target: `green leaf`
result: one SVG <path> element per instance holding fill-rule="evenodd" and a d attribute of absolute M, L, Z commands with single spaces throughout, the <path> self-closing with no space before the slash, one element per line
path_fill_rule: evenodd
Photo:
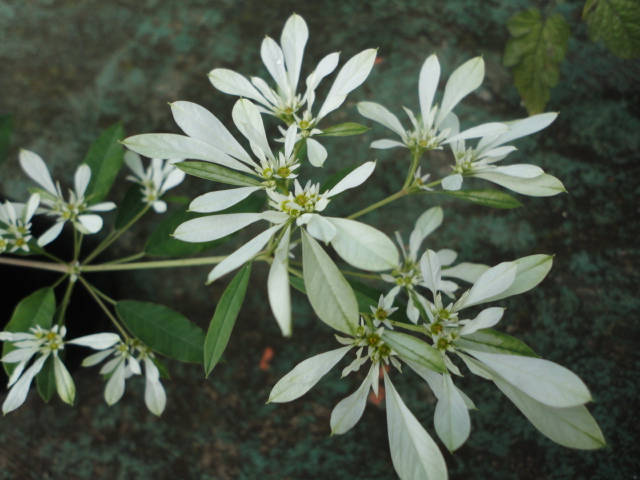
<path fill-rule="evenodd" d="M 460 199 L 484 206 L 503 209 L 512 209 L 522 206 L 522 204 L 510 195 L 504 192 L 497 190 L 470 190 L 448 191 L 434 191 L 433 193 L 441 194 Z"/>
<path fill-rule="evenodd" d="M 512 37 L 506 44 L 503 61 L 504 65 L 512 68 L 514 83 L 520 94 L 530 115 L 542 112 L 550 97 L 550 91 L 559 81 L 559 65 L 565 57 L 571 32 L 569 25 L 562 15 L 558 14 L 552 15 L 543 19 L 539 9 L 529 9 L 513 16 L 507 24 Z"/>
<path fill-rule="evenodd" d="M 259 186 L 262 184 L 255 179 L 232 170 L 213 163 L 201 161 L 186 161 L 176 163 L 175 166 L 188 174 L 204 179 L 227 184 L 239 186 Z"/>
<path fill-rule="evenodd" d="M 196 243 L 183 242 L 172 237 L 172 235 L 178 226 L 189 220 L 209 215 L 193 213 L 186 210 L 189 207 L 185 207 L 180 210 L 167 217 L 157 228 L 148 240 L 145 246 L 145 253 L 152 256 L 173 257 L 183 257 L 193 255 L 197 253 L 217 247 L 225 243 L 235 236 L 236 234 L 229 235 L 220 239 L 208 242 Z M 250 197 L 225 210 L 215 213 L 222 214 L 248 212 L 255 212 L 260 210 L 264 204 L 264 198 L 260 197 Z"/>
<path fill-rule="evenodd" d="M 548 255 L 539 254 L 520 258 L 514 261 L 517 266 L 516 276 L 512 284 L 504 291 L 499 294 L 485 300 L 484 302 L 491 302 L 529 291 L 540 283 L 546 276 L 552 267 L 553 261 L 553 257 Z"/>
<path fill-rule="evenodd" d="M 523 342 L 513 337 L 495 330 L 489 328 L 479 330 L 473 334 L 460 337 L 454 341 L 454 345 L 461 348 L 476 351 L 489 353 L 506 354 L 534 357 L 539 357 L 534 351 Z"/>
<path fill-rule="evenodd" d="M 57 390 L 54 369 L 53 355 L 49 355 L 41 371 L 36 376 L 37 389 L 42 399 L 48 403 L 56 392 Z"/>
<path fill-rule="evenodd" d="M 302 234 L 302 248 L 304 282 L 308 297 L 314 311 L 323 322 L 343 333 L 354 334 L 359 320 L 357 301 L 352 289 L 335 264 L 321 246 L 303 229 Z"/>
<path fill-rule="evenodd" d="M 371 314 L 371 307 L 377 310 L 378 302 L 381 292 L 369 286 L 353 280 L 347 280 L 353 289 L 358 305 L 359 312 L 369 314 Z"/>
<path fill-rule="evenodd" d="M 91 179 L 86 191 L 85 196 L 91 199 L 91 203 L 95 203 L 102 202 L 106 197 L 123 163 L 123 159 L 124 153 L 119 141 L 124 139 L 124 133 L 122 124 L 118 123 L 103 132 L 101 136 L 92 144 L 84 160 L 91 170 Z"/>
<path fill-rule="evenodd" d="M 125 195 L 123 200 L 118 206 L 117 216 L 115 222 L 115 228 L 120 229 L 126 226 L 130 222 L 146 208 L 147 204 L 143 201 L 143 197 L 140 189 L 140 185 L 136 184 L 130 186 Z"/>
<path fill-rule="evenodd" d="M 201 328 L 191 322 L 180 313 L 168 307 L 154 303 L 126 300 L 116 303 L 116 311 L 123 322 L 132 333 L 136 337 L 153 350 L 171 358 L 184 362 L 203 363 L 205 335 Z"/>
<path fill-rule="evenodd" d="M 251 262 L 242 267 L 239 271 L 224 292 L 219 301 L 217 306 L 206 336 L 204 348 L 204 364 L 206 375 L 209 375 L 220 359 L 227 345 L 237 317 L 245 297 L 248 282 L 250 277 L 251 267 Z"/>
<path fill-rule="evenodd" d="M 152 358 L 152 362 L 155 364 L 159 371 L 160 375 L 161 378 L 165 379 L 170 380 L 171 378 L 169 371 L 163 362 L 156 356 Z"/>
<path fill-rule="evenodd" d="M 640 3 L 636 0 L 588 0 L 584 7 L 582 17 L 588 23 L 588 32 L 591 40 L 596 41 L 602 39 L 608 48 L 616 55 L 622 58 L 631 59 L 640 55 Z"/>
<path fill-rule="evenodd" d="M 430 345 L 414 336 L 399 332 L 389 330 L 385 330 L 381 337 L 401 358 L 405 357 L 414 362 L 436 372 L 443 373 L 449 372 L 440 353 L 440 352 Z"/>
<path fill-rule="evenodd" d="M 3 330 L 10 332 L 29 332 L 29 329 L 38 325 L 45 329 L 50 329 L 55 312 L 56 306 L 54 291 L 51 287 L 46 287 L 35 292 L 24 298 L 16 307 L 10 320 Z M 10 376 L 15 368 L 16 364 L 6 363 L 2 363 L 6 373 Z M 15 349 L 10 342 L 3 342 L 3 356 Z"/>
<path fill-rule="evenodd" d="M 5 161 L 8 155 L 10 146 L 10 139 L 11 133 L 13 129 L 13 119 L 12 115 L 0 115 L 0 165 Z"/>
<path fill-rule="evenodd" d="M 370 128 L 360 124 L 353 122 L 348 122 L 336 125 L 323 129 L 321 134 L 315 135 L 316 136 L 349 136 L 362 134 L 370 130 Z"/>

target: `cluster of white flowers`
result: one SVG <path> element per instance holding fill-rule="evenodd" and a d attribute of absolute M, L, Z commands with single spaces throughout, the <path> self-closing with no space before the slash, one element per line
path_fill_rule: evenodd
<path fill-rule="evenodd" d="M 18 251 L 30 252 L 29 243 L 32 238 L 31 229 L 31 220 L 39 205 L 40 201 L 40 196 L 33 193 L 26 204 L 18 203 L 13 203 L 7 200 L 4 204 L 0 204 L 0 253 L 7 251 L 11 253 Z"/>

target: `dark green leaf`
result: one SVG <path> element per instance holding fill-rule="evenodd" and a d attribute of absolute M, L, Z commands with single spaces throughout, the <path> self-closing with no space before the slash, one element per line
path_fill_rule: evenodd
<path fill-rule="evenodd" d="M 399 332 L 389 330 L 385 330 L 382 336 L 383 340 L 402 358 L 404 357 L 436 372 L 447 373 L 448 371 L 440 352 L 430 345 L 414 336 Z"/>
<path fill-rule="evenodd" d="M 90 198 L 90 203 L 95 203 L 102 202 L 106 197 L 122 165 L 124 152 L 122 147 L 119 142 L 124 138 L 124 133 L 122 124 L 118 123 L 106 130 L 102 134 L 91 146 L 84 160 L 91 170 L 91 179 L 85 195 Z"/>
<path fill-rule="evenodd" d="M 227 345 L 237 317 L 245 297 L 248 282 L 250 277 L 251 267 L 251 262 L 242 267 L 239 271 L 224 292 L 219 301 L 207 333 L 204 348 L 204 363 L 206 375 L 209 375 L 220 359 Z"/>
<path fill-rule="evenodd" d="M 41 371 L 36 376 L 37 389 L 42 399 L 48 403 L 57 390 L 53 362 L 53 355 L 50 355 L 47 359 Z"/>
<path fill-rule="evenodd" d="M 160 375 L 161 378 L 170 380 L 171 378 L 170 374 L 167 368 L 161 360 L 156 356 L 154 356 L 151 361 L 155 364 L 159 371 Z"/>
<path fill-rule="evenodd" d="M 147 204 L 143 201 L 143 197 L 140 189 L 140 185 L 134 183 L 127 191 L 123 200 L 118 206 L 118 210 L 115 225 L 116 230 L 124 227 L 146 208 Z"/>
<path fill-rule="evenodd" d="M 201 328 L 191 322 L 180 313 L 168 307 L 154 303 L 134 301 L 121 301 L 116 304 L 116 312 L 133 335 L 153 350 L 173 359 L 186 362 L 202 363 L 205 335 Z"/>
<path fill-rule="evenodd" d="M 322 130 L 322 134 L 314 135 L 317 136 L 345 136 L 358 135 L 367 132 L 370 128 L 360 124 L 353 122 L 348 122 L 336 125 L 326 128 Z"/>
<path fill-rule="evenodd" d="M 433 193 L 441 194 L 471 202 L 476 204 L 494 208 L 507 209 L 512 209 L 522 206 L 522 204 L 509 194 L 498 190 L 470 190 L 448 191 L 434 191 Z"/>
<path fill-rule="evenodd" d="M 558 14 L 552 15 L 543 19 L 539 9 L 529 9 L 513 16 L 508 22 L 508 27 L 512 37 L 506 44 L 503 62 L 505 66 L 513 68 L 514 83 L 531 115 L 542 112 L 550 97 L 550 91 L 557 83 L 559 79 L 559 65 L 565 57 L 571 32 L 569 25 L 562 15 Z"/>
<path fill-rule="evenodd" d="M 358 303 L 359 312 L 364 313 L 371 314 L 371 307 L 377 309 L 380 292 L 369 286 L 353 280 L 347 280 L 353 289 Z"/>
<path fill-rule="evenodd" d="M 13 119 L 12 115 L 0 115 L 0 165 L 5 161 L 8 155 L 10 146 L 10 140 L 11 134 L 13 127 Z"/>
<path fill-rule="evenodd" d="M 521 341 L 511 336 L 492 329 L 482 329 L 470 335 L 460 337 L 454 341 L 454 345 L 461 348 L 471 350 L 490 353 L 507 354 L 534 357 L 539 357 L 534 351 Z"/>
<path fill-rule="evenodd" d="M 306 291 L 303 279 L 293 275 L 290 275 L 290 284 L 297 290 L 306 295 Z"/>
<path fill-rule="evenodd" d="M 172 235 L 180 224 L 192 219 L 204 216 L 207 214 L 199 214 L 186 211 L 188 207 L 183 207 L 182 209 L 167 217 L 157 228 L 148 240 L 145 246 L 145 253 L 152 256 L 173 257 L 183 257 L 193 255 L 203 251 L 215 248 L 229 241 L 236 234 L 233 234 L 211 242 L 195 243 L 183 242 L 172 237 Z M 248 212 L 255 212 L 260 210 L 264 204 L 264 198 L 252 196 L 231 207 L 215 214 L 222 214 Z"/>
<path fill-rule="evenodd" d="M 200 161 L 186 161 L 174 164 L 186 173 L 194 176 L 213 181 L 238 186 L 258 186 L 262 184 L 255 179 L 232 170 L 213 163 Z"/>
<path fill-rule="evenodd" d="M 50 329 L 56 308 L 55 296 L 52 288 L 46 287 L 35 292 L 24 298 L 16 307 L 10 320 L 3 330 L 10 332 L 29 332 L 29 329 L 38 325 L 45 329 Z M 3 363 L 4 371 L 10 376 L 17 364 Z M 3 342 L 3 357 L 15 348 L 8 342 Z"/>
<path fill-rule="evenodd" d="M 587 21 L 589 36 L 593 42 L 602 39 L 608 48 L 616 55 L 622 58 L 631 59 L 640 56 L 640 3 L 636 0 L 588 0 L 584 6 L 582 18 Z"/>

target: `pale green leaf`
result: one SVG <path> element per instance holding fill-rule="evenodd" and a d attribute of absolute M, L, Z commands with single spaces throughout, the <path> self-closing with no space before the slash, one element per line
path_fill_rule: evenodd
<path fill-rule="evenodd" d="M 204 179 L 226 184 L 238 186 L 259 186 L 262 184 L 253 178 L 216 164 L 202 161 L 185 161 L 176 163 L 175 166 L 188 174 Z"/>
<path fill-rule="evenodd" d="M 389 330 L 385 330 L 382 336 L 383 340 L 396 352 L 401 359 L 406 358 L 433 371 L 441 373 L 447 373 L 448 371 L 440 353 L 435 348 L 423 341 L 411 335 L 399 332 Z"/>
<path fill-rule="evenodd" d="M 529 291 L 540 283 L 546 276 L 552 267 L 553 257 L 548 255 L 539 254 L 520 258 L 511 262 L 517 265 L 516 275 L 514 281 L 506 290 L 499 294 L 489 298 L 484 302 L 491 302 Z"/>
<path fill-rule="evenodd" d="M 465 350 L 471 350 L 483 352 L 538 357 L 534 351 L 521 341 L 516 338 L 492 329 L 487 328 L 474 332 L 473 334 L 462 336 L 454 340 L 454 345 Z"/>
<path fill-rule="evenodd" d="M 322 129 L 322 133 L 314 136 L 345 136 L 358 135 L 367 132 L 370 128 L 360 124 L 353 122 L 348 122 L 340 124 L 325 128 Z"/>

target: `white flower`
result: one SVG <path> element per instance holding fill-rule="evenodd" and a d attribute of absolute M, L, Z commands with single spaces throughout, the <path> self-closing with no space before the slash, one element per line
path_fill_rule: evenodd
<path fill-rule="evenodd" d="M 50 215 L 58 217 L 55 224 L 39 237 L 37 242 L 39 246 L 44 246 L 58 237 L 66 221 L 71 221 L 76 229 L 83 234 L 95 234 L 102 228 L 103 222 L 101 216 L 89 212 L 103 212 L 112 210 L 116 205 L 112 202 L 106 202 L 90 205 L 84 195 L 91 178 L 91 171 L 88 165 L 82 163 L 75 172 L 75 190 L 70 190 L 68 202 L 64 198 L 59 183 L 54 184 L 47 167 L 43 160 L 35 153 L 25 150 L 20 151 L 20 164 L 25 172 L 44 189 L 38 189 L 41 199 L 41 203 L 47 207 Z"/>
<path fill-rule="evenodd" d="M 557 113 L 544 113 L 513 122 L 504 122 L 511 128 L 507 132 L 496 135 L 492 134 L 482 136 L 476 148 L 470 147 L 466 148 L 464 138 L 450 143 L 455 159 L 454 173 L 446 177 L 442 181 L 443 190 L 460 190 L 464 177 L 476 177 L 486 179 L 519 193 L 532 196 L 551 196 L 565 191 L 561 182 L 553 176 L 545 174 L 543 170 L 537 166 L 526 164 L 521 164 L 505 166 L 494 165 L 517 148 L 511 146 L 505 146 L 504 144 L 525 136 L 535 133 L 545 128 L 555 120 Z M 459 128 L 456 120 L 452 126 L 452 133 L 456 135 Z"/>
<path fill-rule="evenodd" d="M 157 416 L 161 415 L 166 405 L 166 394 L 160 380 L 158 367 L 153 362 L 154 354 L 147 346 L 137 341 L 127 343 L 123 341 L 116 334 L 107 334 L 115 336 L 115 341 L 110 344 L 108 348 L 85 358 L 82 365 L 88 367 L 96 365 L 109 357 L 114 356 L 100 369 L 100 374 L 109 376 L 105 389 L 104 396 L 106 402 L 110 406 L 118 402 L 124 394 L 126 380 L 133 375 L 138 375 L 142 373 L 140 362 L 144 364 L 146 381 L 145 392 L 145 402 L 148 409 Z M 84 343 L 83 345 L 98 349 L 94 346 Z M 80 344 L 76 339 L 75 343 Z"/>
<path fill-rule="evenodd" d="M 64 349 L 64 337 L 66 333 L 66 328 L 55 325 L 50 330 L 44 329 L 39 326 L 30 329 L 32 333 L 22 332 L 0 332 L 0 341 L 11 342 L 12 349 L 0 360 L 5 363 L 16 364 L 9 379 L 8 386 L 10 390 L 2 408 L 4 415 L 21 406 L 25 401 L 33 379 L 41 370 L 49 357 L 53 355 L 53 364 L 57 391 L 60 397 L 65 403 L 73 404 L 75 396 L 75 385 L 68 371 L 59 357 L 59 351 Z M 36 360 L 27 368 L 32 359 L 37 356 Z"/>
<path fill-rule="evenodd" d="M 298 138 L 304 138 L 321 133 L 316 127 L 325 116 L 342 105 L 349 93 L 363 83 L 372 69 L 376 55 L 376 49 L 368 49 L 354 56 L 343 66 L 317 115 L 312 115 L 312 108 L 315 101 L 315 91 L 323 79 L 334 71 L 338 63 L 339 53 L 332 53 L 323 58 L 315 69 L 306 79 L 306 91 L 303 96 L 297 92 L 305 46 L 309 36 L 307 26 L 302 17 L 294 14 L 288 20 L 283 29 L 280 46 L 272 39 L 267 37 L 262 41 L 261 55 L 264 63 L 277 85 L 276 89 L 271 88 L 265 81 L 255 76 L 249 80 L 243 76 L 230 70 L 221 68 L 212 70 L 209 76 L 214 87 L 225 93 L 251 99 L 260 104 L 259 111 L 281 118 L 289 125 L 296 124 L 301 132 Z M 328 154 L 320 143 L 313 139 L 307 139 L 308 160 L 315 166 L 322 166 Z M 304 105 L 306 110 L 299 114 Z"/>
<path fill-rule="evenodd" d="M 124 156 L 124 160 L 128 167 L 132 170 L 135 175 L 126 178 L 141 185 L 141 190 L 143 201 L 154 209 L 158 213 L 164 213 L 167 208 L 166 202 L 159 199 L 166 191 L 179 185 L 184 179 L 186 174 L 173 165 L 177 160 L 170 160 L 166 162 L 163 159 L 153 158 L 149 167 L 145 170 L 139 155 L 131 151 L 127 151 Z"/>
<path fill-rule="evenodd" d="M 28 243 L 32 238 L 31 231 L 31 218 L 36 211 L 40 202 L 40 198 L 39 194 L 32 194 L 29 200 L 26 204 L 6 202 L 0 205 L 0 225 L 4 224 L 4 228 L 0 228 L 0 253 L 4 252 L 8 247 L 10 252 L 14 252 L 20 250 L 26 252 L 30 251 Z"/>
<path fill-rule="evenodd" d="M 362 102 L 357 105 L 360 114 L 389 128 L 401 137 L 402 142 L 387 139 L 374 141 L 371 148 L 384 149 L 399 147 L 405 147 L 416 152 L 441 148 L 444 145 L 462 139 L 475 138 L 491 134 L 500 134 L 508 129 L 503 123 L 489 123 L 472 128 L 460 133 L 452 134 L 452 127 L 456 120 L 452 110 L 463 98 L 480 86 L 484 77 L 484 62 L 480 56 L 466 62 L 453 72 L 446 85 L 441 106 L 433 103 L 440 76 L 440 65 L 434 53 L 424 63 L 420 73 L 419 84 L 419 92 L 421 116 L 417 118 L 411 110 L 404 108 L 413 126 L 413 130 L 405 130 L 396 116 L 384 107 L 374 102 Z"/>

